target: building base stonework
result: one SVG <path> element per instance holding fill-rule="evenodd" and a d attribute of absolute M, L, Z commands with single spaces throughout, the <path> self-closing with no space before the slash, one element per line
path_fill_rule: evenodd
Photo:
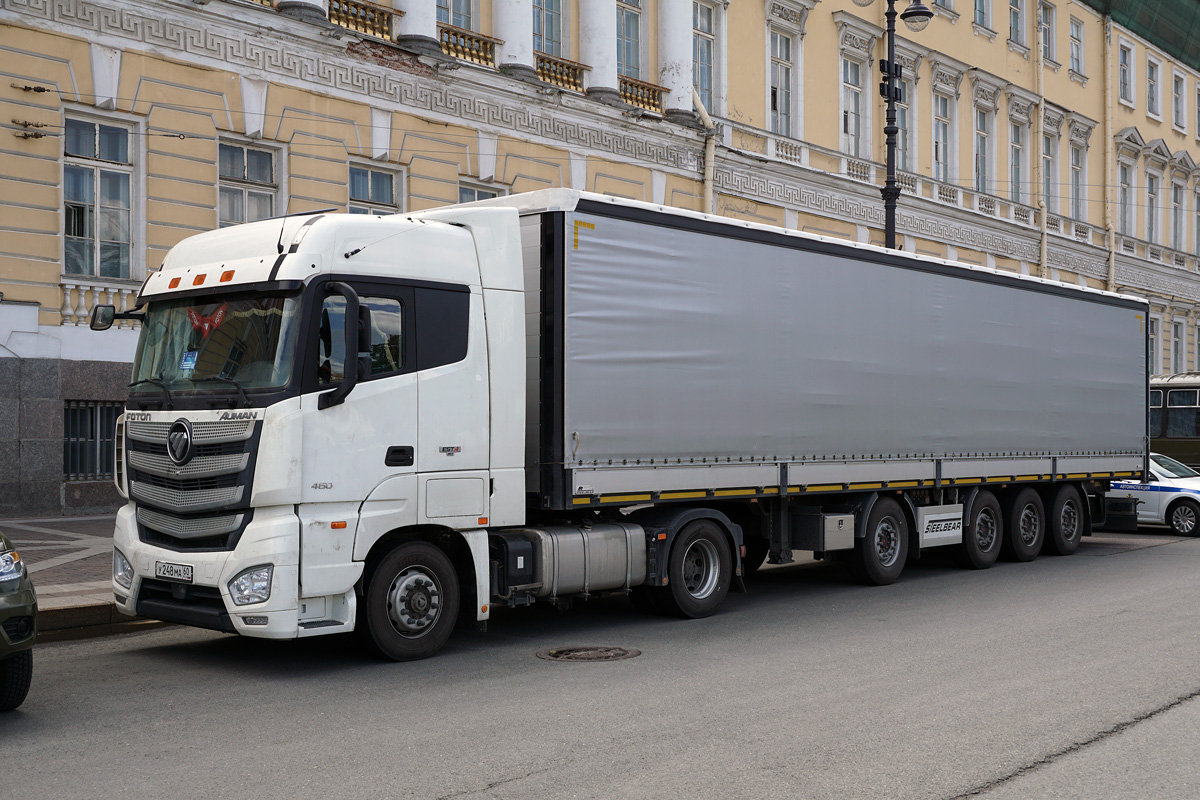
<path fill-rule="evenodd" d="M 124 363 L 25 358 L 0 358 L 0 516 L 17 517 L 111 512 L 123 503 L 110 477 L 69 481 L 64 470 L 66 441 L 64 425 L 65 408 L 68 401 L 99 402 L 125 402 L 131 365 Z"/>

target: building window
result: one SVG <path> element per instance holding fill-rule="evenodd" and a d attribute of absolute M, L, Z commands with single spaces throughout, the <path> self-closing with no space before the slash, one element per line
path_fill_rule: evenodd
<path fill-rule="evenodd" d="M 693 2 L 693 82 L 705 108 L 712 112 L 715 68 L 715 13 L 713 7 L 701 2 Z"/>
<path fill-rule="evenodd" d="M 556 56 L 561 56 L 563 51 L 562 44 L 562 15 L 561 0 L 533 0 L 533 44 L 536 51 Z"/>
<path fill-rule="evenodd" d="M 1160 63 L 1152 59 L 1147 59 L 1146 70 L 1146 77 L 1147 95 L 1146 110 L 1148 115 L 1155 117 L 1161 117 L 1160 78 Z"/>
<path fill-rule="evenodd" d="M 1155 174 L 1147 173 L 1146 194 L 1146 207 L 1147 211 L 1146 226 L 1146 240 L 1152 243 L 1159 243 L 1159 231 L 1158 218 L 1159 212 L 1158 195 L 1160 179 Z"/>
<path fill-rule="evenodd" d="M 1056 38 L 1055 17 L 1055 8 L 1047 3 L 1041 3 L 1039 10 L 1039 28 L 1043 58 L 1048 61 L 1055 61 L 1056 50 L 1055 43 Z"/>
<path fill-rule="evenodd" d="M 500 189 L 475 185 L 463 184 L 459 184 L 459 203 L 465 203 L 494 198 L 505 193 Z"/>
<path fill-rule="evenodd" d="M 436 4 L 437 22 L 448 24 L 465 29 L 472 29 L 472 0 L 437 0 Z"/>
<path fill-rule="evenodd" d="M 975 181 L 975 190 L 984 194 L 989 191 L 988 174 L 990 113 L 982 109 L 976 109 L 974 161 Z"/>
<path fill-rule="evenodd" d="M 111 479 L 114 472 L 116 419 L 124 411 L 123 404 L 117 402 L 66 401 L 64 412 L 64 452 L 63 456 L 64 476 L 67 480 L 88 480 Z"/>
<path fill-rule="evenodd" d="M 909 151 L 910 145 L 910 109 L 909 100 L 911 87 L 908 81 L 900 80 L 895 83 L 899 93 L 895 103 L 898 130 L 897 135 L 896 166 L 899 171 L 910 171 Z"/>
<path fill-rule="evenodd" d="M 1019 203 L 1023 202 L 1022 182 L 1023 178 L 1022 162 L 1024 157 L 1024 129 L 1020 124 L 1012 122 L 1010 140 L 1010 197 L 1013 202 Z"/>
<path fill-rule="evenodd" d="M 1084 73 L 1083 46 L 1084 29 L 1083 24 L 1080 20 L 1072 18 L 1070 22 L 1069 33 L 1070 31 L 1070 58 L 1069 69 L 1081 75 Z"/>
<path fill-rule="evenodd" d="M 1133 105 L 1133 78 L 1132 47 L 1122 44 L 1119 48 L 1118 62 L 1119 66 L 1119 97 L 1123 101 Z"/>
<path fill-rule="evenodd" d="M 1071 216 L 1077 220 L 1083 220 L 1083 194 L 1085 185 L 1084 170 L 1084 152 L 1082 147 L 1072 145 L 1070 149 L 1070 168 Z"/>
<path fill-rule="evenodd" d="M 842 133 L 843 137 L 842 150 L 848 155 L 859 157 L 861 149 L 862 101 L 861 64 L 850 59 L 842 58 Z"/>
<path fill-rule="evenodd" d="M 991 0 L 974 0 L 974 23 L 986 28 L 990 28 L 990 14 Z"/>
<path fill-rule="evenodd" d="M 272 151 L 223 143 L 219 145 L 219 226 L 224 227 L 268 218 L 274 215 L 276 187 L 274 156 Z"/>
<path fill-rule="evenodd" d="M 396 197 L 396 175 L 391 172 L 351 165 L 349 169 L 349 201 L 348 211 L 352 214 L 370 214 L 383 215 L 396 213 L 400 210 Z"/>
<path fill-rule="evenodd" d="M 640 80 L 640 41 L 641 23 L 640 0 L 620 0 L 617 4 L 617 59 L 618 75 Z"/>
<path fill-rule="evenodd" d="M 1042 155 L 1043 179 L 1042 191 L 1047 211 L 1054 213 L 1057 208 L 1055 187 L 1057 183 L 1057 140 L 1053 136 L 1045 135 L 1043 139 Z"/>
<path fill-rule="evenodd" d="M 1173 123 L 1175 127 L 1186 131 L 1185 96 L 1185 79 L 1183 75 L 1177 73 L 1173 75 Z"/>
<path fill-rule="evenodd" d="M 64 132 L 64 272 L 69 275 L 84 275 L 111 278 L 131 278 L 132 233 L 130 132 L 127 128 L 86 120 L 67 118 Z"/>
<path fill-rule="evenodd" d="M 1171 372 L 1177 374 L 1183 372 L 1184 343 L 1183 324 L 1180 322 L 1172 322 L 1172 329 L 1171 358 Z"/>
<path fill-rule="evenodd" d="M 1172 183 L 1172 208 L 1171 212 L 1172 218 L 1171 224 L 1172 246 L 1175 250 L 1184 250 L 1184 232 L 1183 228 L 1184 212 L 1184 184 Z"/>
<path fill-rule="evenodd" d="M 1154 318 L 1150 318 L 1147 323 L 1148 343 L 1150 358 L 1149 371 L 1153 374 L 1159 374 L 1160 371 L 1159 366 L 1161 355 L 1158 343 L 1158 320 Z"/>
<path fill-rule="evenodd" d="M 785 136 L 792 136 L 792 47 L 793 41 L 791 37 L 772 29 L 770 33 L 771 53 L 771 62 L 770 107 L 772 132 Z"/>
<path fill-rule="evenodd" d="M 950 181 L 950 163 L 949 151 L 950 147 L 951 111 L 950 97 L 935 92 L 933 96 L 934 115 L 933 146 L 934 179 L 945 183 Z"/>
<path fill-rule="evenodd" d="M 1024 0 L 1009 0 L 1010 28 L 1009 39 L 1014 43 L 1023 45 L 1025 42 L 1024 25 Z"/>
<path fill-rule="evenodd" d="M 1131 175 L 1131 167 L 1126 164 L 1119 164 L 1118 220 L 1118 232 L 1124 235 L 1130 235 L 1131 201 L 1132 188 Z"/>

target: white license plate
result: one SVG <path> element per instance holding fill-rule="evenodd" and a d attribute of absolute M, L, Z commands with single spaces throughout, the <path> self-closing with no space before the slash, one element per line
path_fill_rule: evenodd
<path fill-rule="evenodd" d="M 161 578 L 167 580 L 188 583 L 193 583 L 193 567 L 189 565 L 177 564 L 165 562 L 155 562 L 155 574 L 157 578 Z"/>

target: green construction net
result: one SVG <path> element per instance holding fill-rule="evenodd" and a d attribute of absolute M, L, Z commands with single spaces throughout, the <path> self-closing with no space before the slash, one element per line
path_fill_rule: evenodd
<path fill-rule="evenodd" d="M 1200 0 L 1081 0 L 1084 4 L 1103 14 L 1111 15 L 1113 21 L 1160 48 L 1173 57 L 1193 68 L 1200 69 Z"/>

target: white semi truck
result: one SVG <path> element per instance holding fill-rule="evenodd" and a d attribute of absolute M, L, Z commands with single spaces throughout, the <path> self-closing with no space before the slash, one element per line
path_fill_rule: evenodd
<path fill-rule="evenodd" d="M 706 616 L 765 559 L 786 564 L 797 550 L 842 559 L 865 584 L 886 585 L 927 548 L 952 547 L 967 568 L 987 568 L 1002 552 L 1019 561 L 1075 551 L 1102 503 L 1109 481 L 1144 475 L 1147 431 L 1147 304 L 1139 299 L 703 214 L 566 190 L 543 191 L 392 217 L 317 213 L 252 223 L 194 236 L 175 246 L 142 286 L 134 312 L 98 306 L 91 324 L 101 330 L 118 318 L 140 318 L 141 329 L 127 409 L 119 425 L 116 483 L 128 502 L 116 517 L 113 589 L 121 612 L 250 636 L 292 638 L 364 629 L 383 655 L 399 660 L 427 657 L 443 646 L 459 618 L 486 623 L 491 608 L 623 591 L 642 609 L 687 617 Z"/>

